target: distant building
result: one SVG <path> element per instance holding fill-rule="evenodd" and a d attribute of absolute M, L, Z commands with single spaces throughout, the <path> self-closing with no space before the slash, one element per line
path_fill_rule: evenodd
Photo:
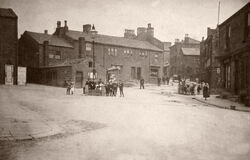
<path fill-rule="evenodd" d="M 186 33 L 184 40 L 180 41 L 177 38 L 174 45 L 170 47 L 170 73 L 171 77 L 176 75 L 181 77 L 181 78 L 194 80 L 199 77 L 200 53 L 200 42 L 191 38 Z"/>
<path fill-rule="evenodd" d="M 26 31 L 24 32 L 19 41 L 19 53 L 20 65 L 28 67 L 28 80 L 29 82 L 61 86 L 68 80 L 74 80 L 78 87 L 82 87 L 85 81 L 93 75 L 93 68 L 95 73 L 97 73 L 97 79 L 101 78 L 105 82 L 107 69 L 114 66 L 120 68 L 121 77 L 124 81 L 137 80 L 144 78 L 146 82 L 157 83 L 157 77 L 161 77 L 163 73 L 163 49 L 145 40 L 138 40 L 133 30 L 125 30 L 124 37 L 118 37 L 99 34 L 91 24 L 83 25 L 83 31 L 77 31 L 69 30 L 67 24 L 67 20 L 62 27 L 60 21 L 58 21 L 56 31 L 52 34 L 48 34 L 47 30 L 43 33 L 37 33 Z"/>
<path fill-rule="evenodd" d="M 163 65 L 164 63 L 163 69 L 163 73 L 164 77 L 170 77 L 170 52 L 171 42 L 163 42 L 164 46 L 163 55 Z"/>
<path fill-rule="evenodd" d="M 203 81 L 208 82 L 211 90 L 214 91 L 220 88 L 221 83 L 220 70 L 220 64 L 218 58 L 217 60 L 218 52 L 218 40 L 219 36 L 218 29 L 213 29 L 207 28 L 207 37 L 204 41 L 204 38 L 200 44 L 200 79 Z"/>
<path fill-rule="evenodd" d="M 12 9 L 10 9 L 0 8 L 0 84 L 4 84 L 6 76 L 10 77 L 11 81 L 15 84 L 17 84 L 17 56 L 18 50 L 17 46 L 18 42 L 18 34 L 17 32 L 18 28 L 17 29 L 18 23 L 18 18 L 17 16 Z M 5 66 L 6 64 L 14 66 L 10 69 L 13 71 L 7 71 L 5 70 Z"/>
<path fill-rule="evenodd" d="M 238 95 L 241 101 L 249 104 L 250 92 L 250 2 L 218 26 L 219 28 L 219 56 L 221 64 L 222 88 L 228 91 L 232 94 Z"/>

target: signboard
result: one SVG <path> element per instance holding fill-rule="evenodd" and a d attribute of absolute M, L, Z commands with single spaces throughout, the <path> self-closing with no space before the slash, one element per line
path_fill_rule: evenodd
<path fill-rule="evenodd" d="M 14 66 L 12 65 L 5 65 L 5 85 L 13 85 L 13 76 Z"/>
<path fill-rule="evenodd" d="M 27 69 L 26 67 L 18 67 L 18 85 L 26 85 L 26 81 Z"/>

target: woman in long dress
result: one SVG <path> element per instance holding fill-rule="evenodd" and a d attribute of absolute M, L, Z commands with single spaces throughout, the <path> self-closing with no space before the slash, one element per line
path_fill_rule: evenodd
<path fill-rule="evenodd" d="M 204 87 L 203 85 L 203 96 L 205 99 L 206 101 L 209 96 L 209 87 L 208 83 L 205 83 Z"/>

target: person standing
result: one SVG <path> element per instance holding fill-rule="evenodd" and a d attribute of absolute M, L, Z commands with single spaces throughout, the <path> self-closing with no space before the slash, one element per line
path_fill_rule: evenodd
<path fill-rule="evenodd" d="M 144 89 L 144 79 L 142 79 L 144 78 L 140 79 L 140 90 L 141 88 Z"/>
<path fill-rule="evenodd" d="M 209 87 L 208 83 L 205 83 L 203 87 L 203 96 L 205 99 L 206 101 L 209 96 Z"/>
<path fill-rule="evenodd" d="M 117 94 L 118 85 L 116 81 L 114 81 L 112 85 L 113 87 L 113 95 L 116 96 Z"/>
<path fill-rule="evenodd" d="M 71 82 L 70 85 L 70 94 L 73 95 L 74 93 L 74 82 Z"/>
<path fill-rule="evenodd" d="M 67 88 L 66 94 L 69 95 L 70 95 L 70 91 L 71 85 L 69 81 L 66 82 Z"/>
<path fill-rule="evenodd" d="M 157 78 L 158 84 L 158 86 L 160 86 L 161 80 L 161 78 L 159 77 Z"/>
<path fill-rule="evenodd" d="M 121 81 L 118 86 L 119 86 L 120 96 L 120 97 L 124 97 L 123 88 L 124 85 Z"/>
<path fill-rule="evenodd" d="M 167 77 L 166 80 L 167 81 L 167 85 L 169 85 L 169 77 Z"/>

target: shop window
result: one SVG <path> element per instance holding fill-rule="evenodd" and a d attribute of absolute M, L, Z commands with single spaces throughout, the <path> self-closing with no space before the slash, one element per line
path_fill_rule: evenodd
<path fill-rule="evenodd" d="M 158 77 L 158 72 L 160 71 L 156 68 L 151 68 L 150 71 L 150 76 L 153 77 Z"/>

